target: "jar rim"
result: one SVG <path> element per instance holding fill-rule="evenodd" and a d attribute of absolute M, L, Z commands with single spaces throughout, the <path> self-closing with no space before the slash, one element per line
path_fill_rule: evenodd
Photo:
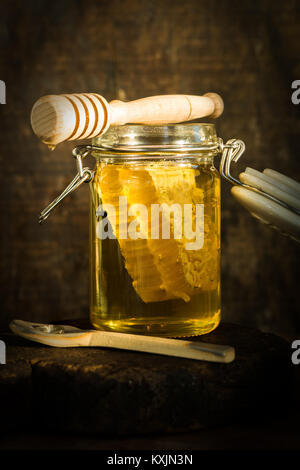
<path fill-rule="evenodd" d="M 217 153 L 219 148 L 220 140 L 217 135 L 214 123 L 197 123 L 183 123 L 177 124 L 155 125 L 132 124 L 120 126 L 111 126 L 105 134 L 95 138 L 92 141 L 92 146 L 97 150 L 101 152 L 111 153 L 115 152 L 123 154 L 128 154 L 145 152 L 154 154 L 160 152 L 164 153 L 206 151 Z"/>

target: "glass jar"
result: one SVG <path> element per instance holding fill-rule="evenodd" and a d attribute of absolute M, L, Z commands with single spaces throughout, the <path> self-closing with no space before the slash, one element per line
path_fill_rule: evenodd
<path fill-rule="evenodd" d="M 214 158 L 221 150 L 214 124 L 191 123 L 162 126 L 128 125 L 112 127 L 106 134 L 92 141 L 92 154 L 97 161 L 90 187 L 90 318 L 94 328 L 120 332 L 178 337 L 204 334 L 216 328 L 220 321 L 221 310 L 220 289 L 220 176 L 214 165 Z"/>

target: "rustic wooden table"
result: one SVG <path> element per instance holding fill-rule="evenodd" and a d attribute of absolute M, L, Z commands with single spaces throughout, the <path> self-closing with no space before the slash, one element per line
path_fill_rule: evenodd
<path fill-rule="evenodd" d="M 4 431 L 0 444 L 0 449 L 18 448 L 29 449 L 180 449 L 238 449 L 242 448 L 273 449 L 300 448 L 300 442 L 296 419 L 300 415 L 297 401 L 300 379 L 296 366 L 292 366 L 290 344 L 280 337 L 236 325 L 223 323 L 216 331 L 204 336 L 202 340 L 234 345 L 237 353 L 236 360 L 230 364 L 216 364 L 148 354 L 108 349 L 88 348 L 57 349 L 31 343 L 9 334 L 2 336 L 7 344 L 7 364 L 0 367 L 0 400 L 4 405 L 1 420 Z"/>

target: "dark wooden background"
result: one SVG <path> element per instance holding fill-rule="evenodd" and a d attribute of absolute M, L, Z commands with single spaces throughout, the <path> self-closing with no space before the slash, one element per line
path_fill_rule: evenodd
<path fill-rule="evenodd" d="M 61 191 L 74 175 L 74 162 L 71 156 L 72 143 L 62 144 L 52 153 L 35 138 L 30 127 L 29 117 L 33 102 L 43 94 L 95 91 L 109 98 L 134 99 L 152 94 L 175 93 L 201 94 L 210 91 L 217 91 L 225 98 L 225 112 L 217 124 L 218 133 L 225 140 L 235 137 L 246 141 L 247 151 L 238 167 L 241 171 L 247 164 L 259 170 L 270 167 L 300 180 L 299 153 L 299 108 L 291 103 L 291 82 L 300 78 L 300 5 L 298 1 L 210 0 L 103 0 L 2 0 L 0 6 L 0 78 L 7 83 L 7 104 L 0 106 L 1 210 L 1 298 L 0 328 L 6 328 L 11 317 L 47 321 L 88 316 L 88 187 L 81 188 L 42 226 L 38 226 L 37 217 L 40 210 Z M 300 333 L 299 290 L 299 245 L 257 222 L 232 199 L 229 185 L 224 181 L 222 210 L 223 270 L 223 319 L 295 336 Z"/>

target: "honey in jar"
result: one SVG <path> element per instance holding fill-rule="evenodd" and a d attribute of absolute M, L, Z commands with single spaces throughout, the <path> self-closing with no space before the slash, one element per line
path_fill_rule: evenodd
<path fill-rule="evenodd" d="M 159 126 L 131 125 L 112 127 L 106 134 L 93 140 L 92 154 L 96 160 L 94 177 L 90 184 L 90 320 L 96 328 L 121 332 L 177 337 L 204 334 L 216 328 L 220 321 L 221 310 L 220 293 L 220 178 L 213 161 L 219 147 L 214 124 L 197 124 Z"/>

